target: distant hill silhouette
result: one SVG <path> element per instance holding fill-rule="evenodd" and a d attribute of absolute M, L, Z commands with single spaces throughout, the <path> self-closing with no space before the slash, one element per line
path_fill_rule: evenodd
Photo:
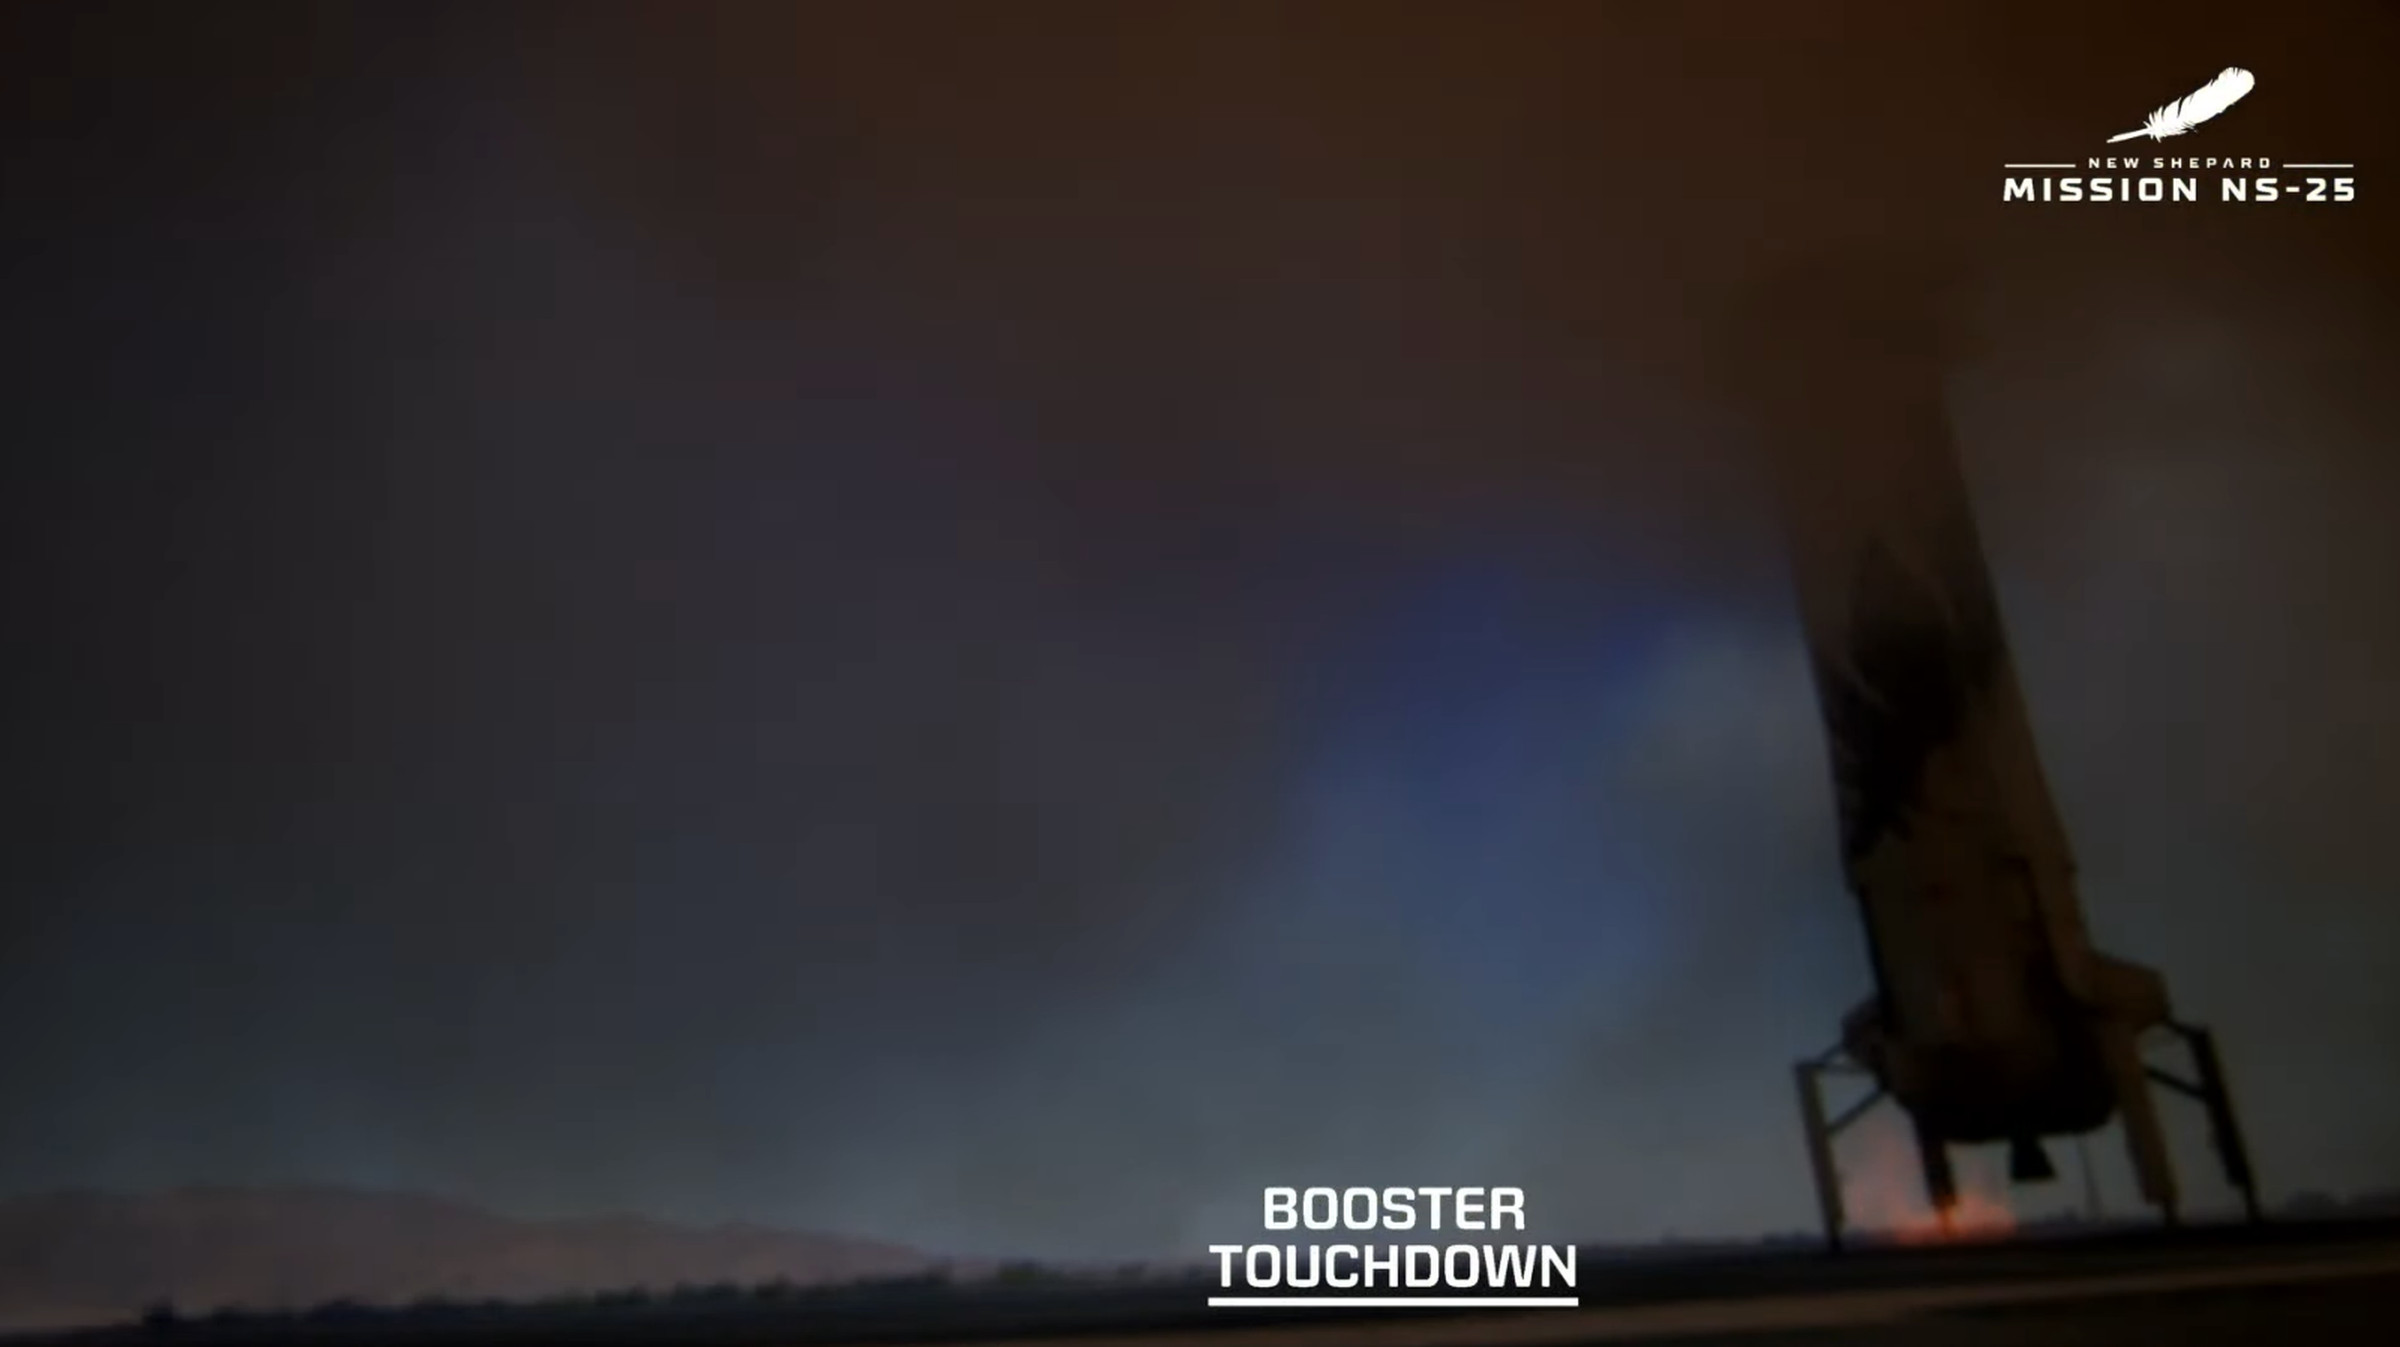
<path fill-rule="evenodd" d="M 2312 1191 L 2296 1194 L 2280 1209 L 2285 1216 L 2296 1219 L 2386 1218 L 2400 1217 L 2400 1189 L 2384 1189 L 2343 1197 Z"/>
<path fill-rule="evenodd" d="M 549 1221 L 515 1220 L 461 1204 L 417 1195 L 309 1188 L 265 1189 L 193 1188 L 139 1196 L 78 1192 L 0 1199 L 0 1332 L 130 1319 L 165 1301 L 188 1315 L 231 1306 L 255 1309 L 303 1308 L 340 1300 L 397 1305 L 434 1297 L 464 1301 L 518 1300 L 642 1287 L 664 1292 L 678 1286 L 787 1283 L 797 1286 L 926 1272 L 937 1260 L 905 1247 L 749 1225 L 690 1227 L 633 1217 Z"/>

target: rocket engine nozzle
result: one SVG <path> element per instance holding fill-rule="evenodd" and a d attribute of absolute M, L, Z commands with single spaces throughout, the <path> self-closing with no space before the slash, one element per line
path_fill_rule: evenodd
<path fill-rule="evenodd" d="M 2013 1184 L 2029 1184 L 2056 1180 L 2057 1172 L 2040 1138 L 2028 1135 L 2021 1135 L 2011 1139 L 2009 1177 Z"/>

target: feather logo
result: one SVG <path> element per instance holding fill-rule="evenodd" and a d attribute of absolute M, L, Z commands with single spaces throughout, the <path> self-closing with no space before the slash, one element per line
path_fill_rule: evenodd
<path fill-rule="evenodd" d="M 2252 90 L 2256 80 L 2251 71 L 2238 67 L 2228 67 L 2199 89 L 2152 112 L 2141 129 L 2109 137 L 2109 144 L 2144 136 L 2157 140 L 2189 132 L 2196 126 L 2221 114 Z"/>

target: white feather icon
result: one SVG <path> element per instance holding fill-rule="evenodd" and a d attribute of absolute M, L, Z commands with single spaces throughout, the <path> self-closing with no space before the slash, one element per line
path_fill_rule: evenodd
<path fill-rule="evenodd" d="M 2228 67 L 2193 93 L 2159 108 L 2150 114 L 2142 129 L 2109 137 L 2109 144 L 2144 136 L 2157 140 L 2188 132 L 2198 125 L 2219 115 L 2251 91 L 2255 84 L 2255 76 L 2248 69 Z"/>

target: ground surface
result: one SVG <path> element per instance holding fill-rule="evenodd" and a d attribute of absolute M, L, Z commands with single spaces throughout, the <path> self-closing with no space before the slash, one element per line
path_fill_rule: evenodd
<path fill-rule="evenodd" d="M 1689 1258 L 1585 1259 L 1578 1289 L 1583 1308 L 1500 1312 L 1223 1311 L 1205 1308 L 1211 1285 L 980 1288 L 789 1305 L 562 1315 L 178 1327 L 48 1336 L 37 1341 L 92 1347 L 219 1347 L 268 1341 L 299 1347 L 544 1347 L 565 1342 L 628 1347 L 817 1347 L 1006 1341 L 1050 1347 L 1554 1347 L 1614 1343 L 1970 1347 L 2267 1343 L 2282 1347 L 2335 1347 L 2392 1341 L 2400 1324 L 2400 1222 L 2128 1235 L 1968 1248 L 1867 1251 L 1836 1257 L 1813 1251 Z"/>

